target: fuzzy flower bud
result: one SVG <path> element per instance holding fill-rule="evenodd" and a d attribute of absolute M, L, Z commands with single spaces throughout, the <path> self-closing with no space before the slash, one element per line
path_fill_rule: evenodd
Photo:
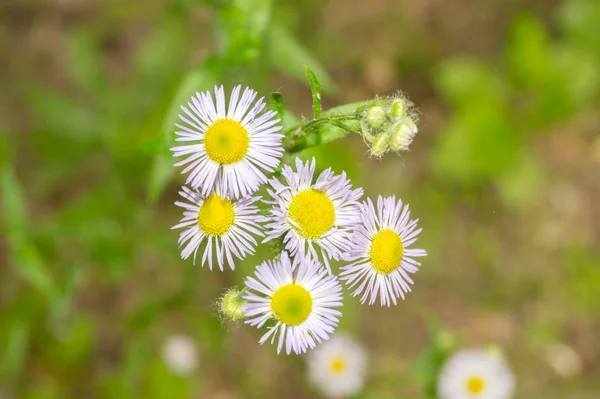
<path fill-rule="evenodd" d="M 408 117 L 404 117 L 397 122 L 393 125 L 390 131 L 390 148 L 394 151 L 404 151 L 408 150 L 409 146 L 412 142 L 414 137 L 418 131 L 417 127 L 413 120 Z"/>
<path fill-rule="evenodd" d="M 367 109 L 366 113 L 365 118 L 368 124 L 373 128 L 378 128 L 382 126 L 386 121 L 386 114 L 384 108 L 378 105 L 374 105 Z"/>
<path fill-rule="evenodd" d="M 243 292 L 238 290 L 235 288 L 227 291 L 219 300 L 218 304 L 219 308 L 219 312 L 227 319 L 233 321 L 238 321 L 244 318 L 244 312 L 241 308 L 248 302 L 243 299 Z"/>
<path fill-rule="evenodd" d="M 370 151 L 372 155 L 379 158 L 383 156 L 389 149 L 389 138 L 387 132 L 383 132 L 376 135 L 371 147 Z"/>
<path fill-rule="evenodd" d="M 406 100 L 402 98 L 396 98 L 391 102 L 390 109 L 390 116 L 392 120 L 397 120 L 402 118 L 405 117 L 408 109 L 408 106 Z"/>

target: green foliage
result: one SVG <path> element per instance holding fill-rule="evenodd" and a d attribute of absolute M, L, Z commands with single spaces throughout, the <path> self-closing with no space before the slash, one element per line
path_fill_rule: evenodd
<path fill-rule="evenodd" d="M 586 112 L 600 96 L 599 74 L 600 63 L 590 50 L 582 50 L 582 43 L 591 44 L 581 36 L 572 34 L 573 24 L 563 22 L 565 34 L 561 42 L 556 43 L 551 41 L 546 27 L 532 14 L 523 14 L 516 17 L 510 26 L 504 60 L 490 64 L 472 59 L 453 59 L 443 62 L 436 72 L 436 81 L 438 89 L 454 111 L 437 145 L 432 159 L 437 172 L 441 175 L 466 184 L 477 184 L 489 179 L 501 179 L 508 174 L 515 176 L 528 172 L 515 170 L 521 165 L 528 167 L 520 160 L 534 155 L 522 152 L 525 144 L 535 135 L 556 125 L 579 113 Z M 567 6 L 561 15 L 564 21 L 569 21 L 582 9 L 592 8 L 589 2 L 576 1 Z M 578 37 L 579 43 L 574 42 L 573 37 Z"/>
<path fill-rule="evenodd" d="M 223 48 L 223 61 L 230 66 L 246 65 L 254 61 L 259 56 L 263 43 L 264 36 L 270 21 L 272 4 L 272 0 L 232 0 L 219 5 L 216 9 L 216 15 Z"/>
<path fill-rule="evenodd" d="M 307 66 L 305 66 L 306 70 L 306 73 L 311 90 L 312 96 L 313 110 L 313 114 L 314 118 L 319 118 L 321 111 L 321 85 L 317 77 L 311 69 Z"/>
<path fill-rule="evenodd" d="M 320 77 L 324 92 L 328 94 L 333 94 L 336 90 L 333 80 L 321 64 L 286 28 L 275 22 L 273 22 L 270 27 L 268 34 L 267 49 L 267 56 L 271 65 L 277 69 L 287 73 L 299 80 L 303 81 L 305 77 L 306 71 L 304 66 L 306 65 Z"/>

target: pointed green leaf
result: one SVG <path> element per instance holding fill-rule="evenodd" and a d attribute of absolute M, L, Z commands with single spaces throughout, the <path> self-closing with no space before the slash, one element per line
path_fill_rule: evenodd
<path fill-rule="evenodd" d="M 284 122 L 284 116 L 285 112 L 283 98 L 279 92 L 272 92 L 267 108 L 269 110 L 275 111 L 277 113 L 277 117 L 282 125 Z"/>
<path fill-rule="evenodd" d="M 315 74 L 309 67 L 305 65 L 306 73 L 311 91 L 312 92 L 313 110 L 314 118 L 318 118 L 321 113 L 321 86 L 320 82 Z"/>

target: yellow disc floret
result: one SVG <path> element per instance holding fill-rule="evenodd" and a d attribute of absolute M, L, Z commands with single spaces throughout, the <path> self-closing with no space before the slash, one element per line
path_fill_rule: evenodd
<path fill-rule="evenodd" d="M 333 203 L 326 194 L 319 190 L 310 188 L 295 195 L 292 200 L 289 207 L 289 217 L 298 225 L 293 227 L 299 234 L 306 238 L 319 238 L 333 227 L 335 220 L 335 211 Z"/>
<path fill-rule="evenodd" d="M 198 223 L 203 232 L 210 235 L 220 236 L 228 231 L 234 223 L 234 211 L 232 203 L 228 200 L 222 198 L 216 194 L 212 194 L 202 205 L 198 213 Z"/>
<path fill-rule="evenodd" d="M 341 373 L 345 370 L 346 366 L 344 359 L 343 359 L 339 357 L 335 357 L 331 362 L 330 364 L 330 368 L 331 372 L 337 374 L 337 373 Z"/>
<path fill-rule="evenodd" d="M 485 388 L 485 382 L 482 378 L 477 376 L 472 376 L 474 377 L 469 378 L 467 382 L 467 389 L 469 393 L 474 394 L 479 394 L 483 392 Z"/>
<path fill-rule="evenodd" d="M 249 136 L 245 128 L 239 122 L 229 119 L 219 119 L 212 124 L 208 129 L 204 137 L 204 145 L 209 158 L 215 162 L 222 164 L 230 164 L 235 163 L 244 158 L 248 150 L 249 144 Z"/>
<path fill-rule="evenodd" d="M 386 274 L 392 272 L 400 265 L 404 252 L 403 244 L 399 235 L 394 231 L 387 229 L 377 233 L 373 239 L 370 251 L 370 256 L 374 269 L 381 273 Z"/>
<path fill-rule="evenodd" d="M 289 326 L 296 326 L 304 322 L 308 317 L 312 310 L 312 304 L 313 300 L 311 294 L 302 286 L 294 284 L 288 284 L 278 289 L 271 299 L 271 308 L 277 320 Z"/>

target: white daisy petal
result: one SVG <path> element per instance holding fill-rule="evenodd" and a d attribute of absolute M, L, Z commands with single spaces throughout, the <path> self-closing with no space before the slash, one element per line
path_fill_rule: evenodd
<path fill-rule="evenodd" d="M 233 257 L 242 259 L 248 254 L 254 253 L 257 243 L 253 235 L 263 237 L 261 222 L 264 222 L 264 217 L 259 215 L 259 210 L 257 206 L 253 205 L 260 197 L 247 196 L 235 201 L 223 192 L 218 181 L 211 195 L 205 196 L 200 192 L 183 186 L 180 195 L 192 204 L 178 201 L 176 205 L 184 208 L 184 218 L 173 229 L 184 228 L 179 237 L 178 244 L 183 247 L 181 255 L 184 260 L 193 254 L 195 264 L 196 255 L 201 246 L 203 246 L 202 265 L 208 264 L 210 270 L 212 270 L 213 262 L 213 254 L 216 254 L 218 269 L 223 270 L 225 261 L 233 271 L 235 267 Z"/>
<path fill-rule="evenodd" d="M 329 340 L 321 345 L 315 350 L 310 352 L 307 358 L 308 372 L 308 376 L 311 382 L 326 396 L 332 398 L 348 397 L 356 394 L 360 392 L 364 384 L 366 371 L 366 354 L 364 349 L 357 343 L 348 336 L 344 334 L 337 333 Z"/>
<path fill-rule="evenodd" d="M 440 399 L 510 399 L 513 395 L 515 382 L 514 377 L 502 355 L 495 350 L 484 350 L 470 349 L 459 351 L 450 357 L 442 368 L 438 382 L 438 394 Z"/>
<path fill-rule="evenodd" d="M 248 302 L 243 309 L 247 318 L 246 323 L 261 328 L 269 319 L 274 323 L 258 342 L 262 344 L 270 338 L 271 343 L 277 342 L 277 350 L 279 354 L 284 347 L 287 354 L 293 352 L 297 354 L 304 353 L 318 343 L 327 339 L 337 326 L 341 314 L 334 309 L 342 306 L 342 289 L 336 277 L 328 274 L 324 267 L 316 259 L 302 258 L 292 263 L 287 253 L 283 252 L 279 261 L 265 261 L 255 269 L 255 277 L 247 277 L 246 282 L 247 291 L 243 298 Z"/>
<path fill-rule="evenodd" d="M 354 289 L 353 296 L 361 295 L 360 303 L 374 304 L 379 296 L 381 306 L 396 305 L 398 297 L 404 299 L 405 294 L 410 292 L 413 282 L 409 274 L 415 273 L 420 265 L 413 257 L 427 256 L 426 250 L 407 247 L 414 243 L 421 229 L 415 229 L 417 220 L 409 221 L 410 215 L 408 205 L 403 205 L 400 200 L 396 201 L 395 196 L 384 198 L 380 196 L 377 201 L 377 210 L 370 198 L 359 206 L 360 223 L 356 226 L 350 242 L 350 248 L 344 258 L 351 263 L 341 268 L 340 278 L 349 288 Z"/>
<path fill-rule="evenodd" d="M 255 192 L 267 179 L 265 173 L 272 173 L 279 164 L 283 151 L 281 143 L 283 135 L 279 133 L 281 126 L 275 112 L 269 111 L 262 113 L 266 105 L 262 98 L 252 106 L 257 93 L 246 87 L 240 97 L 241 85 L 233 89 L 227 108 L 224 88 L 215 86 L 213 98 L 210 92 L 196 93 L 186 105 L 181 107 L 183 112 L 179 117 L 182 123 L 177 125 L 177 140 L 192 144 L 181 145 L 172 148 L 175 157 L 184 157 L 174 165 L 185 167 L 182 173 L 189 173 L 186 183 L 197 189 L 206 197 L 211 193 L 218 179 L 225 194 L 231 198 L 240 198 Z"/>
<path fill-rule="evenodd" d="M 285 248 L 293 256 L 303 257 L 308 256 L 315 257 L 319 254 L 321 259 L 330 273 L 329 259 L 340 259 L 343 252 L 349 249 L 350 245 L 349 237 L 355 224 L 359 222 L 357 208 L 359 199 L 363 193 L 362 188 L 353 189 L 344 172 L 336 176 L 329 168 L 319 175 L 314 183 L 315 159 L 304 163 L 296 158 L 296 171 L 286 165 L 282 170 L 283 182 L 275 178 L 268 180 L 272 189 L 268 191 L 273 200 L 263 201 L 271 205 L 270 218 L 271 222 L 266 225 L 266 241 L 282 237 Z"/>

